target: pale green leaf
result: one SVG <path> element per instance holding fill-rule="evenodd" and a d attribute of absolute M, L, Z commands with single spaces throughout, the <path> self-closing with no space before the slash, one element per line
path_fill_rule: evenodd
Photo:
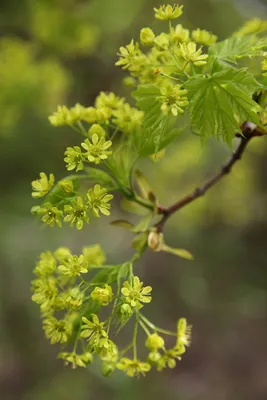
<path fill-rule="evenodd" d="M 253 76 L 243 69 L 237 70 L 230 68 L 226 68 L 222 71 L 210 75 L 198 75 L 186 83 L 186 87 L 188 91 L 188 97 L 190 101 L 189 110 L 193 129 L 203 137 L 213 136 L 226 141 L 230 144 L 236 133 L 240 131 L 240 126 L 243 122 L 248 121 L 258 124 L 259 120 L 258 112 L 262 109 L 252 98 L 254 92 L 258 90 L 261 86 L 254 78 Z"/>

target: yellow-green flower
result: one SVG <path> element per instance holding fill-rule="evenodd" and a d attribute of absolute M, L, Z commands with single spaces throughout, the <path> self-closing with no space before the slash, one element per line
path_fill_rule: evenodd
<path fill-rule="evenodd" d="M 242 37 L 243 37 L 250 34 L 257 33 L 262 31 L 267 30 L 267 22 L 266 20 L 262 20 L 258 18 L 253 18 L 255 19 L 248 20 L 236 33 L 235 31 L 235 36 Z"/>
<path fill-rule="evenodd" d="M 109 202 L 113 197 L 113 195 L 107 194 L 107 189 L 101 187 L 100 185 L 96 184 L 93 188 L 89 189 L 87 193 L 88 203 L 89 207 L 91 208 L 93 213 L 96 217 L 100 217 L 99 211 L 100 212 L 106 216 L 110 215 L 110 211 L 111 206 Z"/>
<path fill-rule="evenodd" d="M 106 284 L 104 287 L 104 288 L 99 287 L 95 287 L 90 296 L 92 299 L 100 303 L 101 305 L 106 306 L 112 301 L 113 294 L 111 286 L 110 286 Z"/>
<path fill-rule="evenodd" d="M 43 322 L 43 326 L 46 336 L 46 337 L 50 339 L 51 344 L 60 343 L 66 343 L 71 335 L 72 333 L 72 325 L 69 320 L 65 319 L 61 320 L 58 320 L 54 317 L 47 317 Z"/>
<path fill-rule="evenodd" d="M 131 307 L 136 308 L 134 307 L 138 307 L 142 304 L 139 303 L 149 303 L 152 299 L 151 295 L 152 287 L 150 286 L 143 287 L 143 282 L 140 282 L 140 279 L 136 276 L 134 276 L 132 284 L 127 281 L 126 280 L 123 284 L 123 289 L 122 287 L 121 292 L 125 298 L 125 301 L 130 304 Z"/>
<path fill-rule="evenodd" d="M 59 247 L 54 253 L 55 258 L 61 263 L 67 260 L 68 258 L 72 256 L 71 252 L 68 248 L 64 247 Z"/>
<path fill-rule="evenodd" d="M 104 139 L 106 135 L 106 131 L 102 128 L 102 126 L 98 124 L 93 124 L 90 128 L 88 133 L 90 138 L 92 138 L 92 137 L 95 133 L 99 138 L 104 137 Z"/>
<path fill-rule="evenodd" d="M 124 104 L 125 100 L 124 98 L 121 98 L 117 96 L 112 92 L 108 92 L 108 93 L 101 91 L 99 95 L 97 97 L 95 101 L 95 107 L 99 109 L 99 108 L 106 107 L 112 109 L 116 109 L 120 107 Z"/>
<path fill-rule="evenodd" d="M 85 368 L 92 362 L 93 358 L 92 354 L 90 352 L 86 352 L 82 354 L 76 354 L 75 352 L 69 353 L 71 352 L 61 352 L 60 354 L 59 352 L 58 358 L 62 359 L 65 361 L 65 365 L 72 364 L 72 368 L 75 369 L 76 367 L 80 367 Z"/>
<path fill-rule="evenodd" d="M 134 359 L 133 360 L 126 358 L 121 358 L 119 362 L 116 366 L 120 370 L 124 371 L 125 372 L 127 376 L 131 377 L 143 375 L 143 376 L 148 372 L 150 371 L 151 367 L 148 363 L 139 361 L 140 360 Z"/>
<path fill-rule="evenodd" d="M 56 261 L 52 253 L 48 251 L 49 252 L 45 252 L 41 253 L 40 258 L 40 259 L 36 265 L 35 270 L 34 268 L 34 273 L 39 276 L 43 276 L 52 275 L 56 268 Z"/>
<path fill-rule="evenodd" d="M 48 117 L 50 122 L 52 125 L 57 127 L 58 126 L 68 125 L 68 123 L 69 109 L 65 106 L 58 106 L 57 111 L 52 114 L 52 115 Z"/>
<path fill-rule="evenodd" d="M 189 346 L 191 342 L 191 334 L 192 326 L 187 324 L 187 320 L 184 318 L 180 318 L 177 323 L 177 345 Z"/>
<path fill-rule="evenodd" d="M 72 288 L 66 293 L 65 298 L 65 302 L 66 306 L 70 309 L 77 310 L 82 306 L 84 297 L 84 293 L 80 291 L 79 287 L 75 287 L 73 288 Z"/>
<path fill-rule="evenodd" d="M 201 48 L 197 50 L 196 48 L 196 44 L 194 42 L 190 42 L 187 44 L 185 43 L 179 44 L 180 48 L 180 56 L 185 60 L 192 63 L 197 66 L 201 66 L 205 65 L 208 61 L 204 61 L 208 58 L 208 54 L 202 54 L 202 50 Z"/>
<path fill-rule="evenodd" d="M 106 257 L 100 245 L 98 244 L 94 244 L 96 245 L 88 246 L 83 248 L 83 253 L 84 257 L 90 267 L 90 265 L 97 266 L 102 266 L 106 261 Z"/>
<path fill-rule="evenodd" d="M 70 205 L 65 205 L 64 208 L 64 213 L 67 215 L 63 218 L 65 222 L 70 222 L 71 227 L 76 226 L 78 230 L 81 230 L 84 222 L 89 223 L 89 217 L 87 214 L 88 206 L 84 203 L 82 198 L 80 197 L 76 197 L 78 198 L 72 200 Z"/>
<path fill-rule="evenodd" d="M 57 284 L 55 279 L 51 277 L 46 278 L 38 279 L 37 279 L 32 282 L 34 294 L 33 293 L 32 299 L 34 302 L 40 305 L 42 311 L 47 311 L 52 308 L 55 302 L 58 292 Z"/>
<path fill-rule="evenodd" d="M 154 41 L 155 35 L 152 29 L 147 27 L 145 28 L 143 28 L 140 33 L 140 40 L 143 45 L 152 45 Z"/>
<path fill-rule="evenodd" d="M 85 338 L 89 338 L 88 339 L 90 343 L 91 344 L 95 346 L 98 346 L 101 339 L 103 338 L 107 338 L 108 335 L 104 329 L 104 323 L 100 322 L 96 314 L 91 314 L 92 321 L 89 321 L 86 317 L 82 317 L 82 320 L 84 324 L 81 328 L 82 329 L 81 336 L 81 337 Z"/>
<path fill-rule="evenodd" d="M 45 203 L 42 207 L 38 206 L 32 207 L 31 212 L 38 215 L 42 215 L 42 222 L 46 223 L 47 224 L 51 227 L 55 227 L 55 223 L 58 227 L 62 227 L 62 224 L 61 219 L 63 215 L 63 212 L 56 207 L 49 203 Z"/>
<path fill-rule="evenodd" d="M 82 170 L 83 170 L 83 163 L 86 159 L 84 154 L 79 146 L 76 146 L 72 147 L 67 147 L 67 148 L 64 154 L 65 156 L 64 161 L 65 161 L 67 165 L 66 167 L 68 171 L 76 170 L 76 172 Z"/>
<path fill-rule="evenodd" d="M 58 184 L 60 188 L 64 193 L 69 194 L 73 193 L 74 189 L 73 182 L 72 180 L 64 179 L 60 181 L 59 182 Z"/>
<path fill-rule="evenodd" d="M 33 188 L 34 192 L 32 192 L 32 197 L 35 198 L 40 198 L 44 196 L 50 191 L 54 184 L 55 179 L 53 174 L 49 174 L 49 180 L 47 176 L 44 172 L 41 172 L 40 175 L 40 179 L 38 179 L 32 182 L 32 190 Z"/>
<path fill-rule="evenodd" d="M 210 32 L 206 31 L 207 30 L 202 30 L 198 28 L 198 29 L 193 31 L 192 34 L 192 38 L 194 41 L 203 45 L 207 45 L 209 46 L 217 42 L 218 37 Z"/>
<path fill-rule="evenodd" d="M 167 4 L 169 5 L 163 5 L 158 8 L 154 8 L 155 14 L 155 18 L 162 20 L 170 20 L 175 19 L 181 16 L 183 12 L 183 10 L 182 12 L 183 6 L 175 5 L 177 4 L 173 5 Z"/>
<path fill-rule="evenodd" d="M 111 147 L 112 143 L 111 141 L 106 141 L 104 137 L 98 137 L 98 135 L 94 133 L 92 136 L 92 142 L 88 139 L 85 140 L 81 145 L 86 151 L 87 152 L 83 155 L 91 162 L 97 164 L 106 159 L 112 154 L 112 150 L 107 150 Z"/>
<path fill-rule="evenodd" d="M 188 90 L 181 89 L 180 85 L 171 86 L 167 86 L 162 88 L 161 91 L 162 96 L 157 97 L 162 103 L 161 109 L 163 113 L 167 113 L 165 114 L 172 113 L 175 117 L 179 114 L 183 114 L 184 112 L 184 108 L 189 104 L 188 100 L 186 96 L 188 92 L 186 91 Z"/>
<path fill-rule="evenodd" d="M 130 44 L 126 45 L 126 47 L 120 47 L 120 53 L 118 53 L 119 59 L 116 63 L 115 65 L 118 66 L 122 66 L 122 69 L 127 69 L 131 67 L 138 59 L 139 55 L 140 55 L 139 44 L 134 42 L 134 40 L 131 40 Z"/>
<path fill-rule="evenodd" d="M 164 339 L 156 333 L 153 333 L 148 336 L 145 343 L 146 347 L 151 351 L 155 351 L 164 347 Z"/>
<path fill-rule="evenodd" d="M 177 27 L 171 29 L 171 37 L 173 41 L 176 41 L 184 43 L 184 42 L 188 42 L 190 37 L 190 33 L 188 29 L 182 28 L 184 27 L 180 24 L 179 24 L 175 26 Z"/>
<path fill-rule="evenodd" d="M 127 103 L 125 103 L 122 107 L 117 110 L 116 109 L 113 113 L 114 118 L 113 122 L 122 132 L 127 133 L 131 133 L 140 128 L 141 125 L 144 117 L 144 113 L 136 108 L 132 107 Z"/>
<path fill-rule="evenodd" d="M 70 257 L 65 261 L 64 260 L 63 264 L 58 266 L 58 270 L 64 275 L 68 276 L 69 277 L 75 277 L 88 272 L 86 260 L 85 262 L 83 255 L 77 256 L 75 255 Z"/>

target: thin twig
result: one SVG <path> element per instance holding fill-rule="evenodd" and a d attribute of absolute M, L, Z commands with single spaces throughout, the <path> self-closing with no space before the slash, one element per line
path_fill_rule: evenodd
<path fill-rule="evenodd" d="M 228 162 L 222 167 L 221 171 L 214 176 L 209 180 L 202 186 L 197 188 L 191 193 L 184 197 L 174 204 L 167 208 L 159 207 L 158 210 L 158 214 L 162 214 L 164 216 L 162 218 L 155 226 L 158 232 L 162 231 L 165 224 L 169 217 L 182 208 L 198 198 L 203 196 L 205 193 L 225 176 L 231 172 L 232 168 L 238 160 L 240 160 L 249 142 L 252 138 L 257 136 L 261 136 L 265 133 L 258 127 L 253 124 L 246 122 L 241 127 L 243 135 L 239 134 L 235 135 L 240 138 L 240 142 L 236 150 L 232 155 Z"/>

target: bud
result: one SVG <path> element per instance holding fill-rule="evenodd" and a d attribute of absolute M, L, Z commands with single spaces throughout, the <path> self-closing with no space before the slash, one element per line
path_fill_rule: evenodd
<path fill-rule="evenodd" d="M 146 340 L 145 344 L 148 349 L 154 351 L 164 347 L 164 339 L 156 333 L 149 335 Z"/>
<path fill-rule="evenodd" d="M 59 182 L 59 186 L 61 190 L 65 192 L 67 194 L 73 193 L 74 190 L 73 183 L 71 180 L 63 180 Z"/>
<path fill-rule="evenodd" d="M 111 286 L 110 286 L 106 284 L 104 288 L 97 287 L 92 291 L 91 296 L 92 299 L 98 302 L 102 305 L 105 306 L 109 304 L 112 300 L 112 297 L 113 295 Z"/>
<path fill-rule="evenodd" d="M 151 352 L 148 355 L 148 361 L 152 363 L 156 363 L 160 360 L 161 356 L 161 354 L 159 352 L 155 351 Z"/>
<path fill-rule="evenodd" d="M 114 364 L 105 362 L 105 363 L 102 364 L 102 375 L 106 377 L 110 376 L 113 372 L 115 368 L 115 365 Z"/>
<path fill-rule="evenodd" d="M 101 137 L 105 137 L 106 135 L 106 131 L 100 126 L 102 125 L 97 124 L 93 124 L 89 130 L 89 137 L 92 137 L 93 134 L 98 134 L 96 135 L 100 138 Z"/>
<path fill-rule="evenodd" d="M 140 33 L 140 39 L 142 44 L 145 45 L 152 45 L 154 41 L 155 35 L 151 28 L 146 27 L 148 28 L 143 28 Z"/>
<path fill-rule="evenodd" d="M 153 251 L 157 252 L 162 250 L 164 242 L 163 241 L 163 234 L 160 232 L 151 231 L 148 236 L 148 245 Z"/>
<path fill-rule="evenodd" d="M 130 306 L 130 305 L 125 303 L 125 304 L 122 305 L 120 309 L 120 310 L 122 314 L 126 314 L 130 315 L 132 314 L 132 310 Z"/>

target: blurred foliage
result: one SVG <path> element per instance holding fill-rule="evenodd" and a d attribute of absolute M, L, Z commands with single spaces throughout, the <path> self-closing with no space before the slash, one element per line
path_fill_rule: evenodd
<path fill-rule="evenodd" d="M 31 303 L 30 283 L 33 266 L 38 254 L 43 250 L 65 245 L 78 252 L 85 245 L 101 242 L 112 262 L 119 263 L 128 256 L 131 235 L 113 227 L 96 224 L 82 233 L 74 232 L 67 228 L 61 231 L 41 230 L 31 217 L 30 183 L 40 170 L 55 171 L 60 178 L 65 175 L 63 162 L 57 163 L 58 155 L 74 137 L 64 129 L 57 133 L 48 125 L 47 116 L 59 104 L 79 102 L 90 105 L 100 90 L 112 90 L 123 95 L 120 82 L 122 74 L 114 65 L 118 48 L 139 35 L 139 29 L 145 25 L 155 28 L 159 22 L 153 22 L 152 8 L 162 3 L 157 0 L 53 0 L 6 0 L 1 2 L 0 25 L 0 101 L 1 107 L 0 130 L 0 152 L 3 181 L 0 202 L 1 231 L 0 244 L 1 277 L 0 284 L 0 393 L 3 400 L 67 400 L 74 397 L 78 400 L 101 399 L 143 399 L 148 398 L 178 400 L 265 400 L 267 395 L 266 376 L 267 372 L 266 361 L 266 264 L 265 245 L 267 233 L 266 206 L 266 143 L 260 138 L 251 143 L 244 157 L 229 176 L 203 198 L 178 213 L 167 225 L 166 235 L 169 242 L 175 246 L 190 248 L 197 259 L 191 265 L 170 255 L 147 254 L 143 263 L 138 266 L 138 274 L 152 285 L 157 294 L 150 309 L 151 318 L 170 327 L 177 314 L 186 316 L 194 326 L 193 345 L 184 360 L 172 373 L 151 375 L 145 380 L 131 381 L 119 374 L 108 380 L 92 369 L 85 371 L 72 371 L 64 368 L 59 360 L 55 361 L 55 350 L 44 340 L 37 306 Z M 165 159 L 144 164 L 152 187 L 166 206 L 193 189 L 214 173 L 229 156 L 229 149 L 212 141 L 202 148 L 198 138 L 185 132 L 168 151 Z M 209 29 L 222 38 L 236 30 L 246 18 L 266 16 L 266 4 L 262 1 L 187 0 L 184 19 L 190 27 Z"/>

